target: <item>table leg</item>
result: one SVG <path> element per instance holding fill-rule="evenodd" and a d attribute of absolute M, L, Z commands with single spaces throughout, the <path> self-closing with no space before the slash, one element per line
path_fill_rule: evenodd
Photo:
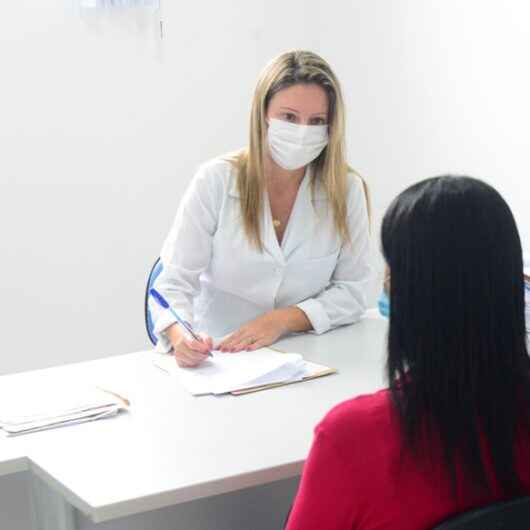
<path fill-rule="evenodd" d="M 32 514 L 32 530 L 76 530 L 76 526 L 75 508 L 59 493 L 53 489 L 38 476 L 33 472 L 30 479 Z"/>

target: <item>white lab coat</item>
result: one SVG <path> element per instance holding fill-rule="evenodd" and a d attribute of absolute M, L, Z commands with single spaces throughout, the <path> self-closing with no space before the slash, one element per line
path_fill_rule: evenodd
<path fill-rule="evenodd" d="M 246 322 L 276 308 L 296 305 L 305 312 L 317 335 L 337 326 L 356 322 L 365 310 L 365 292 L 370 273 L 369 258 L 369 226 L 366 201 L 361 180 L 353 174 L 349 176 L 347 201 L 349 226 L 352 244 L 343 245 L 334 227 L 332 211 L 323 188 L 316 187 L 313 201 L 310 183 L 312 172 L 308 168 L 302 182 L 280 247 L 273 226 L 269 202 L 266 195 L 261 220 L 261 233 L 264 249 L 262 254 L 247 241 L 242 224 L 236 171 L 231 162 L 216 158 L 199 169 L 180 203 L 174 223 L 161 251 L 163 270 L 155 285 L 181 317 L 193 323 L 195 329 L 206 332 L 213 337 L 220 337 L 236 329 Z M 169 310 L 159 310 L 151 300 L 158 340 L 157 351 L 169 351 L 170 344 L 162 331 L 175 321 Z"/>

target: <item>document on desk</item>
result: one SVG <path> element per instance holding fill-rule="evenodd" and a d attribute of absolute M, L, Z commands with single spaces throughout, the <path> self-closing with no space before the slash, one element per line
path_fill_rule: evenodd
<path fill-rule="evenodd" d="M 251 352 L 226 353 L 214 351 L 213 356 L 194 368 L 180 368 L 172 355 L 164 354 L 156 354 L 153 363 L 159 368 L 170 374 L 175 375 L 186 389 L 193 395 L 216 394 L 221 394 L 252 389 L 263 389 L 275 385 L 301 381 L 308 377 L 311 368 L 311 363 L 307 363 L 300 354 L 292 353 L 281 353 L 268 348 L 262 348 Z"/>
<path fill-rule="evenodd" d="M 92 421 L 116 415 L 122 410 L 127 409 L 129 404 L 127 400 L 111 392 L 91 385 L 62 381 L 46 382 L 32 381 L 28 384 L 6 385 L 0 384 L 0 428 L 9 436 L 13 436 Z"/>

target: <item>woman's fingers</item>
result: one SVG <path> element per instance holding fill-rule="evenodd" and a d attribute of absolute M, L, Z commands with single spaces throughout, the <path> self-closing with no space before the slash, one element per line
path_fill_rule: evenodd
<path fill-rule="evenodd" d="M 175 359 L 177 363 L 178 366 L 182 368 L 187 368 L 195 366 L 195 365 L 188 362 L 183 359 L 185 358 L 177 357 L 175 354 Z"/>
<path fill-rule="evenodd" d="M 222 350 L 223 351 L 228 348 L 233 344 L 235 340 L 237 340 L 240 335 L 240 330 L 238 330 L 227 337 L 220 343 L 218 349 Z"/>
<path fill-rule="evenodd" d="M 248 351 L 254 351 L 260 348 L 266 347 L 267 346 L 271 344 L 271 341 L 267 340 L 265 337 L 261 339 L 254 342 L 248 347 Z"/>
<path fill-rule="evenodd" d="M 232 351 L 236 352 L 245 350 L 249 350 L 251 346 L 255 343 L 257 339 L 255 337 L 248 335 L 249 336 L 244 336 L 237 342 L 233 345 L 232 350 Z"/>
<path fill-rule="evenodd" d="M 173 355 L 179 367 L 188 367 L 193 366 L 192 362 L 188 358 L 183 351 L 178 351 L 174 350 Z"/>
<path fill-rule="evenodd" d="M 192 351 L 185 351 L 181 350 L 175 353 L 175 357 L 179 366 L 185 366 L 187 367 L 196 366 L 202 362 L 207 358 L 207 355 Z"/>
<path fill-rule="evenodd" d="M 200 332 L 199 335 L 203 341 L 203 343 L 205 343 L 208 349 L 208 351 L 210 351 L 214 349 L 213 340 L 210 336 L 205 333 Z"/>
<path fill-rule="evenodd" d="M 184 337 L 183 342 L 189 350 L 203 354 L 207 354 L 211 349 L 210 342 L 205 340 L 201 341 L 191 338 L 189 339 Z"/>
<path fill-rule="evenodd" d="M 239 329 L 233 333 L 220 343 L 218 349 L 224 352 L 231 351 L 235 344 L 240 341 L 240 339 L 243 335 L 243 330 Z"/>
<path fill-rule="evenodd" d="M 180 367 L 192 367 L 196 366 L 208 358 L 208 353 L 213 347 L 213 342 L 211 338 L 206 335 L 201 334 L 202 342 L 192 339 L 184 338 L 175 351 L 175 357 L 177 362 Z M 240 329 L 222 342 L 218 347 L 219 351 L 231 352 L 252 351 L 268 345 L 271 341 L 264 337 L 255 337 L 246 329 Z"/>
<path fill-rule="evenodd" d="M 206 359 L 208 354 L 213 347 L 213 341 L 207 334 L 200 334 L 202 340 L 196 340 L 188 336 L 175 324 L 167 329 L 166 333 L 172 345 L 175 358 L 179 366 L 186 367 L 196 366 Z"/>
<path fill-rule="evenodd" d="M 211 349 L 211 340 L 209 337 L 205 337 L 204 341 L 198 341 L 194 339 L 182 338 L 177 345 L 174 346 L 174 354 L 178 364 L 182 367 L 189 367 L 196 366 L 202 362 L 208 357 L 208 353 Z"/>
<path fill-rule="evenodd" d="M 224 352 L 237 352 L 245 350 L 251 351 L 269 345 L 275 341 L 281 333 L 277 333 L 275 329 L 271 329 L 271 327 L 265 319 L 261 318 L 254 321 L 250 322 L 243 326 L 225 339 L 219 344 L 218 349 Z"/>

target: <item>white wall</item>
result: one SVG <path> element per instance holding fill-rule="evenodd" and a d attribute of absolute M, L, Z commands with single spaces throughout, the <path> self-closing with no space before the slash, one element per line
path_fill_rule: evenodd
<path fill-rule="evenodd" d="M 397 192 L 418 179 L 446 172 L 458 172 L 486 178 L 505 195 L 516 215 L 526 246 L 530 246 L 529 117 L 530 75 L 526 66 L 530 35 L 526 30 L 530 8 L 524 0 L 501 3 L 488 0 L 427 0 L 283 1 L 163 2 L 165 39 L 161 48 L 152 34 L 151 21 L 115 18 L 112 22 L 79 17 L 66 0 L 20 0 L 4 5 L 0 22 L 0 225 L 2 235 L 0 289 L 2 328 L 0 374 L 141 349 L 146 346 L 142 312 L 144 279 L 168 229 L 180 197 L 198 163 L 246 143 L 249 102 L 257 74 L 267 59 L 288 48 L 307 47 L 322 53 L 335 68 L 343 84 L 348 106 L 350 162 L 365 176 L 372 189 L 375 243 L 382 211 Z M 0 514 L 10 513 L 11 530 L 26 530 L 23 498 L 17 508 L 11 500 L 14 491 L 23 492 L 24 482 L 0 481 Z M 150 527 L 160 530 L 172 522 L 164 516 Z"/>
<path fill-rule="evenodd" d="M 345 88 L 349 119 L 350 162 L 365 176 L 372 189 L 376 235 L 384 210 L 394 196 L 406 186 L 420 179 L 448 172 L 466 174 L 487 180 L 501 192 L 512 207 L 526 248 L 530 248 L 530 136 L 527 129 L 530 119 L 530 72 L 527 67 L 530 39 L 527 23 L 530 17 L 530 4 L 524 0 L 497 1 L 487 0 L 359 0 L 350 2 L 319 2 L 319 50 L 334 66 Z"/>

